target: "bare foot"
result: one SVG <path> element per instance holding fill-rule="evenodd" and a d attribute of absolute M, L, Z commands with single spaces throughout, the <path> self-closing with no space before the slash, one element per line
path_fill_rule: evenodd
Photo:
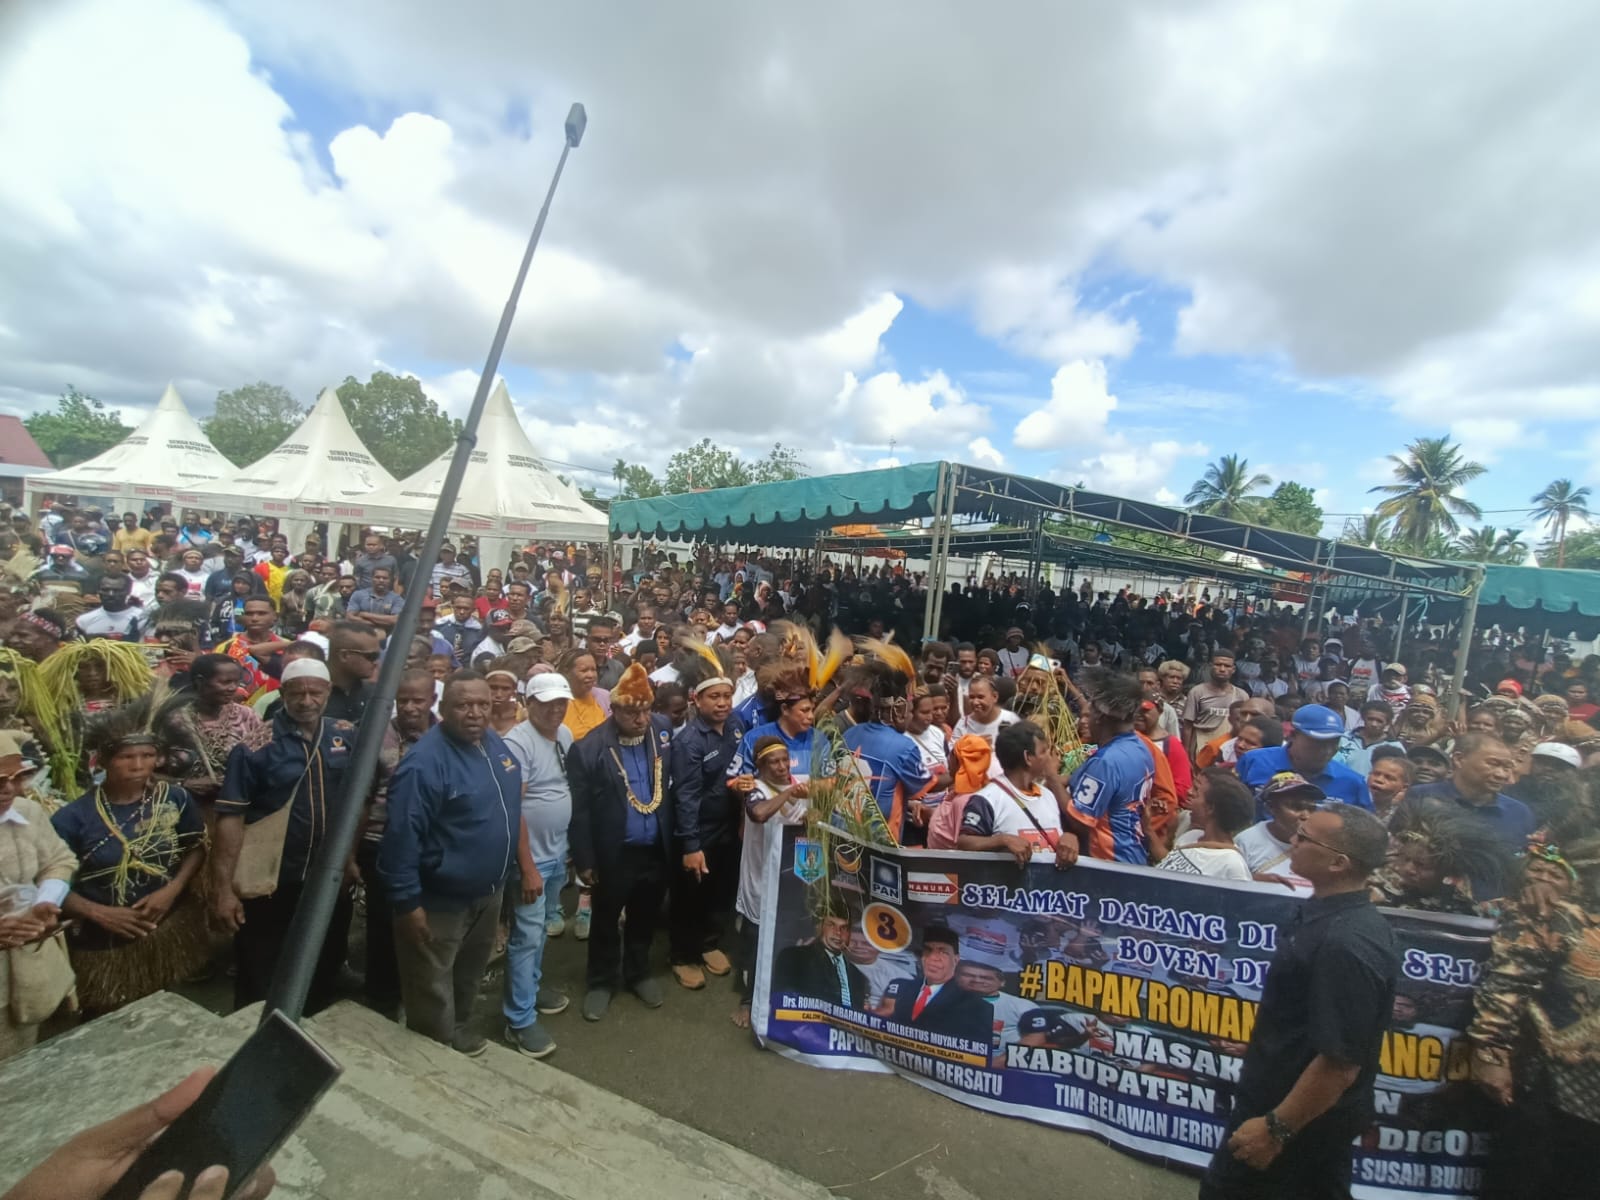
<path fill-rule="evenodd" d="M 749 1029 L 751 1024 L 751 1008 L 746 1005 L 740 1005 L 732 1015 L 731 1019 L 735 1026 L 741 1029 Z"/>

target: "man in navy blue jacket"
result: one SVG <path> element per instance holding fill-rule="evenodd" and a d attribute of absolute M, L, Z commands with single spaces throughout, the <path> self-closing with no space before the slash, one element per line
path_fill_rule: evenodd
<path fill-rule="evenodd" d="M 521 769 L 507 745 L 490 726 L 491 694 L 487 683 L 476 671 L 459 671 L 447 679 L 440 703 L 440 723 L 421 737 L 394 770 L 388 789 L 388 816 L 377 863 L 392 906 L 403 1001 L 409 1027 L 472 1057 L 484 1052 L 487 1040 L 469 1030 L 473 1005 L 493 947 L 503 888 L 513 866 L 520 832 Z"/>
<path fill-rule="evenodd" d="M 627 987 L 650 1009 L 664 1005 L 661 983 L 650 976 L 650 949 L 669 879 L 669 862 L 673 848 L 674 815 L 668 768 L 671 740 L 670 722 L 651 713 L 653 690 L 641 665 L 632 663 L 610 695 L 611 717 L 575 743 L 565 760 L 573 806 L 568 842 L 578 879 L 593 886 L 593 918 L 588 949 L 586 992 L 581 1011 L 585 1021 L 603 1018 L 619 985 Z"/>

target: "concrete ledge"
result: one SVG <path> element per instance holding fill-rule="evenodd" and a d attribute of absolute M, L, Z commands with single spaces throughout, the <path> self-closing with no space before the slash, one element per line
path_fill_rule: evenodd
<path fill-rule="evenodd" d="M 333 1200 L 375 1196 L 421 1200 L 544 1200 L 652 1196 L 667 1200 L 823 1200 L 827 1189 L 558 1070 L 493 1044 L 482 1058 L 470 1061 L 355 1004 L 340 1004 L 308 1022 L 308 1029 L 346 1069 L 342 1079 L 274 1160 L 280 1180 L 276 1196 Z M 222 1062 L 256 1023 L 247 1013 L 224 1019 L 176 996 L 163 992 L 82 1027 L 0 1065 L 0 1087 L 8 1098 L 7 1137 L 0 1141 L 0 1189 L 8 1186 L 64 1139 L 169 1087 L 199 1065 Z"/>

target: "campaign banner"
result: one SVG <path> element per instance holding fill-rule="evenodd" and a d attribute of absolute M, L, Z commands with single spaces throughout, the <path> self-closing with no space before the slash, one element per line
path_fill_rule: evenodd
<path fill-rule="evenodd" d="M 1229 882 L 1086 860 L 1065 871 L 1044 859 L 1022 868 L 1008 856 L 896 849 L 858 844 L 841 834 L 788 827 L 767 860 L 753 1020 L 763 1045 L 793 1059 L 824 1068 L 892 1072 L 976 1108 L 1096 1134 L 1114 1145 L 1180 1166 L 1202 1168 L 1221 1142 L 1279 927 L 1303 900 L 1271 885 Z M 1486 1157 L 1488 1107 L 1471 1082 L 1466 1038 L 1473 986 L 1487 953 L 1491 922 L 1386 909 L 1402 949 L 1402 969 L 1374 1096 L 1375 1122 L 1352 1146 L 1355 1196 L 1366 1199 L 1475 1196 Z"/>

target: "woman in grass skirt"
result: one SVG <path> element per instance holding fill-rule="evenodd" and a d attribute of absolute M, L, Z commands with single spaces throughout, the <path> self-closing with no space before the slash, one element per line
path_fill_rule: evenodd
<path fill-rule="evenodd" d="M 55 829 L 81 861 L 63 912 L 79 921 L 68 938 L 81 1006 L 90 1014 L 110 1011 L 191 976 L 206 965 L 212 947 L 195 882 L 205 855 L 205 825 L 198 805 L 186 790 L 156 777 L 165 753 L 156 731 L 165 726 L 155 718 L 164 697 L 153 694 L 95 717 L 85 732 L 85 747 L 94 752 L 105 778 L 51 817 Z"/>

